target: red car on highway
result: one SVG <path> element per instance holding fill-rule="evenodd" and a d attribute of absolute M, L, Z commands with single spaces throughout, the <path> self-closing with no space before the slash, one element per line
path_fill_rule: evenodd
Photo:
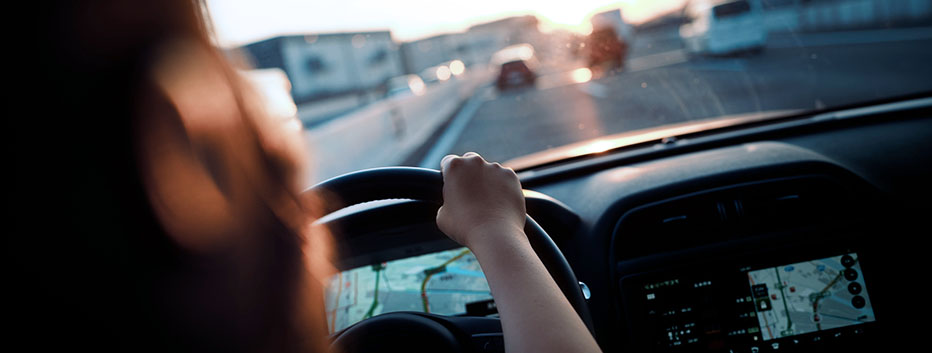
<path fill-rule="evenodd" d="M 537 76 L 536 71 L 538 64 L 534 49 L 530 44 L 518 44 L 504 48 L 493 55 L 492 64 L 500 67 L 496 82 L 496 87 L 500 90 L 504 90 L 512 87 L 531 86 L 535 84 Z"/>

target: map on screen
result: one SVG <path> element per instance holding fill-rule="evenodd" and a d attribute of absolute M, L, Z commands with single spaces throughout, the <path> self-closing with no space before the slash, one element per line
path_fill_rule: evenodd
<path fill-rule="evenodd" d="M 401 311 L 415 311 L 449 315 L 466 313 L 466 303 L 488 300 L 492 298 L 488 284 L 476 258 L 468 249 L 460 248 L 346 270 L 332 277 L 325 291 L 325 297 L 328 325 L 331 332 L 338 331 L 364 319 L 383 313 Z"/>
<path fill-rule="evenodd" d="M 854 325 L 874 321 L 874 315 L 864 282 L 857 254 L 853 253 L 833 257 L 747 272 L 750 284 L 763 339 L 767 340 Z"/>

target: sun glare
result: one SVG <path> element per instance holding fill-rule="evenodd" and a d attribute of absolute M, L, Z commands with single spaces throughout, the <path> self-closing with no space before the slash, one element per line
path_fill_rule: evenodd
<path fill-rule="evenodd" d="M 557 22 L 543 15 L 537 15 L 540 21 L 538 25 L 539 30 L 544 33 L 551 33 L 557 31 L 566 31 L 572 33 L 584 35 L 588 35 L 592 30 L 591 24 L 585 20 L 580 21 L 577 23 L 569 23 Z"/>
<path fill-rule="evenodd" d="M 584 68 L 579 68 L 572 71 L 571 75 L 574 82 L 579 83 L 589 82 L 592 78 L 592 71 L 588 68 L 582 67 Z"/>
<path fill-rule="evenodd" d="M 614 1 L 580 0 L 572 2 L 560 2 L 540 3 L 536 4 L 534 13 L 540 20 L 539 29 L 543 32 L 548 33 L 558 30 L 568 31 L 574 33 L 586 35 L 592 32 L 592 26 L 589 20 L 594 14 L 608 10 L 621 9 L 625 21 L 632 23 L 640 23 L 655 15 L 682 7 L 685 0 L 658 1 L 654 0 L 628 0 Z"/>
<path fill-rule="evenodd" d="M 592 26 L 589 20 L 596 13 L 620 8 L 625 15 L 630 11 L 637 13 L 642 12 L 643 7 L 650 7 L 649 1 L 639 0 L 606 1 L 594 0 L 579 0 L 572 2 L 561 2 L 539 3 L 534 6 L 534 14 L 540 19 L 539 30 L 545 33 L 556 31 L 566 31 L 577 34 L 588 35 L 592 30 Z"/>
<path fill-rule="evenodd" d="M 621 9 L 625 20 L 633 24 L 639 23 L 655 15 L 680 8 L 686 0 L 577 0 L 570 2 L 519 0 L 503 2 L 495 0 L 476 0 L 458 5 L 456 11 L 440 16 L 435 14 L 444 7 L 419 0 L 401 0 L 389 2 L 367 2 L 363 0 L 350 0 L 334 3 L 311 2 L 300 0 L 207 0 L 218 42 L 226 46 L 243 44 L 276 35 L 366 31 L 376 29 L 390 29 L 393 37 L 404 41 L 464 30 L 472 25 L 511 16 L 532 14 L 540 18 L 540 30 L 547 33 L 558 30 L 581 34 L 591 33 L 591 25 L 587 22 L 593 14 L 613 9 Z M 362 39 L 357 39 L 356 45 L 363 44 Z"/>
<path fill-rule="evenodd" d="M 574 155 L 581 155 L 597 153 L 601 153 L 613 148 L 617 146 L 611 142 L 607 140 L 598 139 L 572 149 L 571 153 Z"/>

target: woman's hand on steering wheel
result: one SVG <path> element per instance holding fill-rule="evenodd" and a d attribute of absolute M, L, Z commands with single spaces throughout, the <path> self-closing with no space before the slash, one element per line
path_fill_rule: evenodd
<path fill-rule="evenodd" d="M 519 180 L 513 171 L 496 163 L 488 163 L 477 154 L 470 152 L 461 157 L 449 155 L 441 161 L 444 205 L 438 210 L 437 223 L 440 230 L 456 241 L 470 248 L 480 263 L 494 297 L 501 320 L 506 351 L 541 352 L 600 352 L 599 348 L 584 322 L 574 309 L 533 249 L 524 231 L 526 217 L 526 206 Z"/>
<path fill-rule="evenodd" d="M 448 155 L 441 162 L 441 169 L 443 177 L 443 206 L 438 210 L 437 223 L 440 230 L 455 241 L 472 249 L 481 242 L 495 242 L 494 235 L 507 235 L 520 234 L 525 225 L 526 211 L 524 198 L 519 180 L 513 170 L 496 163 L 486 162 L 478 153 L 468 152 L 462 156 Z"/>
<path fill-rule="evenodd" d="M 487 163 L 473 152 L 460 157 L 449 156 L 442 162 L 443 174 L 435 170 L 405 167 L 376 168 L 342 175 L 319 183 L 305 192 L 304 196 L 325 201 L 321 214 L 329 214 L 348 206 L 370 201 L 400 198 L 444 204 L 442 210 L 437 211 L 436 220 L 440 229 L 454 240 L 471 248 L 482 267 L 500 315 L 500 325 L 476 324 L 484 318 L 433 315 L 420 313 L 400 312 L 370 318 L 347 328 L 334 338 L 333 346 L 347 352 L 402 349 L 411 350 L 412 335 L 416 335 L 422 352 L 455 350 L 471 348 L 470 335 L 505 334 L 504 346 L 509 351 L 558 352 L 598 352 L 599 348 L 589 331 L 591 321 L 587 305 L 571 267 L 549 235 L 526 213 L 524 194 L 513 171 L 493 163 Z"/>

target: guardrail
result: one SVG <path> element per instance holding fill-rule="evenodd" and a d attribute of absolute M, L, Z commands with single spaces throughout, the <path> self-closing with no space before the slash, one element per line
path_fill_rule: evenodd
<path fill-rule="evenodd" d="M 461 77 L 427 87 L 423 95 L 412 95 L 393 97 L 377 102 L 304 132 L 312 158 L 311 184 L 336 175 L 361 169 L 400 164 L 429 139 L 431 135 L 449 119 L 456 111 L 477 89 L 491 79 L 491 73 L 484 69 L 473 69 Z"/>

